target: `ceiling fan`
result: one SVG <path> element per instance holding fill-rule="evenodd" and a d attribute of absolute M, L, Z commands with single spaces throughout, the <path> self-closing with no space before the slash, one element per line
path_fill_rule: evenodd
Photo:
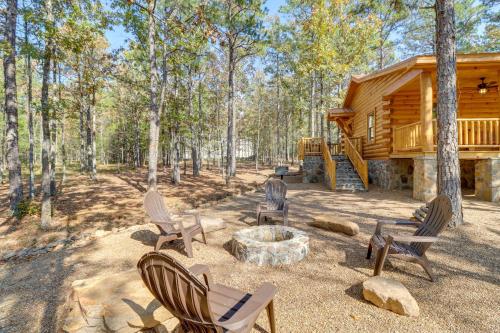
<path fill-rule="evenodd" d="M 480 77 L 481 83 L 477 86 L 479 94 L 483 95 L 487 93 L 489 88 L 493 88 L 498 87 L 497 83 L 496 81 L 492 81 L 488 83 L 485 82 L 485 77 Z"/>

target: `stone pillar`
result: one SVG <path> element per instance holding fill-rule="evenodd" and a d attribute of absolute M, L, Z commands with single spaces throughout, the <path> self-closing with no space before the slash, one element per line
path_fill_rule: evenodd
<path fill-rule="evenodd" d="M 475 164 L 475 194 L 478 199 L 495 202 L 500 202 L 500 158 L 488 158 L 490 159 L 477 160 Z"/>
<path fill-rule="evenodd" d="M 433 199 L 437 194 L 437 162 L 436 157 L 432 156 L 420 156 L 414 158 L 414 166 L 413 189 L 413 198 L 419 200 L 427 202 Z"/>

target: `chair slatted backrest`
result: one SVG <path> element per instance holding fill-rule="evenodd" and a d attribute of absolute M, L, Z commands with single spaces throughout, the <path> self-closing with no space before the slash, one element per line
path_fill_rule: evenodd
<path fill-rule="evenodd" d="M 286 199 L 287 187 L 286 183 L 282 181 L 277 179 L 276 179 L 266 181 L 265 193 L 266 191 L 266 201 L 268 205 L 273 209 L 278 210 L 282 210 L 284 205 L 285 199 Z"/>
<path fill-rule="evenodd" d="M 153 223 L 156 222 L 168 223 L 172 225 L 172 226 L 166 225 L 161 226 L 168 232 L 174 230 L 173 226 L 175 223 L 172 219 L 165 204 L 162 196 L 156 191 L 151 190 L 146 193 L 144 200 L 144 205 L 146 212 Z"/>
<path fill-rule="evenodd" d="M 186 326 L 190 328 L 192 332 L 217 332 L 221 328 L 216 326 L 210 313 L 210 309 L 208 303 L 208 287 L 188 270 L 172 257 L 162 253 L 151 252 L 142 256 L 137 265 L 140 274 L 145 284 L 155 298 Z"/>
<path fill-rule="evenodd" d="M 417 236 L 430 236 L 434 237 L 438 236 L 451 220 L 452 216 L 452 207 L 450 199 L 445 195 L 440 195 L 431 201 L 428 207 L 429 210 L 424 220 L 417 229 L 414 235 Z M 416 250 L 419 255 L 423 254 L 432 243 L 411 243 L 410 245 Z"/>

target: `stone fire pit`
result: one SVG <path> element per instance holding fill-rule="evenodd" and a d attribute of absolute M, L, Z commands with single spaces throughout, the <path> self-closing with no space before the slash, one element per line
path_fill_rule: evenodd
<path fill-rule="evenodd" d="M 232 253 L 239 261 L 255 263 L 260 266 L 265 265 L 269 265 L 274 266 L 291 264 L 301 260 L 309 253 L 309 238 L 306 233 L 295 228 L 278 225 L 267 225 L 253 227 L 241 230 L 233 234 L 231 247 Z"/>

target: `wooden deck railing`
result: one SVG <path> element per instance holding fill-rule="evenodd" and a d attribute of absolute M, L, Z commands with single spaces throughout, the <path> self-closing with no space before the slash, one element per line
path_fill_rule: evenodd
<path fill-rule="evenodd" d="M 458 134 L 458 145 L 465 148 L 470 147 L 500 147 L 500 118 L 472 119 L 461 118 L 457 120 Z M 434 122 L 434 128 L 436 128 L 436 122 Z M 438 133 L 435 129 L 433 133 Z"/>
<path fill-rule="evenodd" d="M 421 145 L 421 122 L 417 122 L 411 124 L 405 125 L 394 129 L 393 134 L 393 151 L 406 151 L 411 150 L 420 149 Z"/>
<path fill-rule="evenodd" d="M 312 137 L 308 138 L 301 138 L 298 143 L 298 159 L 303 161 L 304 157 L 304 156 L 313 155 L 320 155 L 322 154 L 321 149 L 322 141 L 323 139 L 319 137 Z"/>
<path fill-rule="evenodd" d="M 355 148 L 359 153 L 362 157 L 363 152 L 362 151 L 362 137 L 351 137 L 350 139 L 352 143 Z"/>
<path fill-rule="evenodd" d="M 344 140 L 345 145 L 344 146 L 345 153 L 348 157 L 352 163 L 358 174 L 363 182 L 366 189 L 368 189 L 368 162 L 362 158 L 360 153 L 359 153 L 354 145 L 350 139 L 346 136 Z"/>
<path fill-rule="evenodd" d="M 342 144 L 340 143 L 332 143 L 328 146 L 330 146 L 330 154 L 333 155 L 341 155 L 342 153 Z"/>
<path fill-rule="evenodd" d="M 488 150 L 492 148 L 496 149 L 500 149 L 500 118 L 461 118 L 457 119 L 458 141 L 459 148 L 463 149 L 470 148 L 480 148 Z M 393 152 L 418 151 L 421 149 L 421 122 L 414 123 L 394 128 L 393 133 Z M 434 147 L 437 143 L 437 124 L 435 118 L 433 121 Z"/>
<path fill-rule="evenodd" d="M 321 142 L 321 149 L 324 162 L 325 172 L 328 176 L 330 181 L 330 188 L 333 190 L 337 189 L 336 188 L 336 164 L 335 160 L 332 159 L 329 148 L 324 139 L 322 139 Z"/>

